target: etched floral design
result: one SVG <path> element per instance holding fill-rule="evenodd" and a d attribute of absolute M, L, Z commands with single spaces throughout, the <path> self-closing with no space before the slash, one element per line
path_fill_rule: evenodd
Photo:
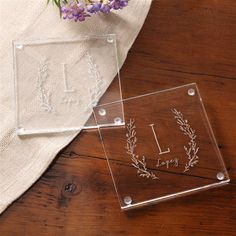
<path fill-rule="evenodd" d="M 188 143 L 188 147 L 184 146 L 184 149 L 188 158 L 188 162 L 185 165 L 184 173 L 190 170 L 190 168 L 194 167 L 199 161 L 199 158 L 197 154 L 199 150 L 199 148 L 197 145 L 196 141 L 195 141 L 197 137 L 195 130 L 191 128 L 191 127 L 188 122 L 189 121 L 185 119 L 182 113 L 174 108 L 172 111 L 173 112 L 175 116 L 174 116 L 177 121 L 177 125 L 178 123 L 180 127 L 180 129 L 184 134 L 184 135 L 188 136 L 190 140 Z"/>
<path fill-rule="evenodd" d="M 85 55 L 87 61 L 88 67 L 88 71 L 90 80 L 92 80 L 93 84 L 93 85 L 89 90 L 90 98 L 90 102 L 89 106 L 92 107 L 96 105 L 98 101 L 102 94 L 104 86 L 104 81 L 101 76 L 99 72 L 98 67 L 94 61 L 94 60 L 89 52 L 88 51 Z"/>
<path fill-rule="evenodd" d="M 48 63 L 46 59 L 43 60 L 39 62 L 37 81 L 37 85 L 39 92 L 40 106 L 43 111 L 47 112 L 51 112 L 54 110 L 51 104 L 51 92 L 50 92 L 46 89 L 45 85 L 48 75 Z"/>
<path fill-rule="evenodd" d="M 137 170 L 137 174 L 141 177 L 149 178 L 154 179 L 159 179 L 156 175 L 147 168 L 146 159 L 144 155 L 140 161 L 139 154 L 138 156 L 135 152 L 135 149 L 137 145 L 136 128 L 134 119 L 130 119 L 126 126 L 127 130 L 126 136 L 127 140 L 125 148 L 126 148 L 127 152 L 127 153 L 131 158 L 132 162 L 132 166 L 136 168 Z"/>

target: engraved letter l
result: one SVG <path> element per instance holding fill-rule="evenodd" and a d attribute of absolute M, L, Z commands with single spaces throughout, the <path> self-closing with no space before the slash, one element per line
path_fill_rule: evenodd
<path fill-rule="evenodd" d="M 169 147 L 166 151 L 162 151 L 162 149 L 161 148 L 158 140 L 157 137 L 154 127 L 154 124 L 150 124 L 152 130 L 156 143 L 159 150 L 159 155 L 165 154 L 170 152 L 170 151 Z"/>

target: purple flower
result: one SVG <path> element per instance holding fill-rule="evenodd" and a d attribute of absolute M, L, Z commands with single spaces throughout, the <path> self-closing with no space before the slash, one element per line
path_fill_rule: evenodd
<path fill-rule="evenodd" d="M 62 13 L 63 19 L 74 19 L 76 21 L 84 21 L 86 17 L 88 17 L 90 16 L 85 10 L 83 3 L 78 3 L 72 0 L 71 0 L 68 4 L 60 8 Z"/>
<path fill-rule="evenodd" d="M 61 14 L 62 12 L 63 19 L 72 19 L 73 17 L 73 15 L 69 9 L 65 7 L 62 7 L 61 10 Z"/>
<path fill-rule="evenodd" d="M 99 12 L 102 5 L 99 1 L 98 3 L 91 4 L 87 6 L 87 11 L 91 13 L 95 13 Z"/>
<path fill-rule="evenodd" d="M 128 0 L 92 0 L 88 1 L 82 0 L 69 0 L 60 8 L 62 15 L 63 19 L 72 19 L 76 21 L 83 21 L 88 17 L 90 17 L 92 13 L 93 14 L 100 12 L 104 13 L 108 13 L 112 10 L 117 10 L 122 9 L 128 5 Z"/>
<path fill-rule="evenodd" d="M 128 0 L 108 0 L 110 1 L 109 4 L 110 5 L 112 9 L 116 10 L 120 9 L 124 9 L 122 8 L 125 7 L 128 5 Z"/>
<path fill-rule="evenodd" d="M 109 13 L 111 9 L 111 8 L 110 4 L 102 4 L 100 10 L 102 13 Z"/>
<path fill-rule="evenodd" d="M 84 12 L 79 14 L 78 14 L 74 16 L 74 20 L 77 22 L 78 21 L 83 21 L 87 18 L 85 17 L 90 17 L 90 15 Z"/>

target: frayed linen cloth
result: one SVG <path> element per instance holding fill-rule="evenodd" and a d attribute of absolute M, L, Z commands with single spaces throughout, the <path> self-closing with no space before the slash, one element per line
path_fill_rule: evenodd
<path fill-rule="evenodd" d="M 70 142 L 80 132 L 66 133 L 54 135 L 50 134 L 38 136 L 34 135 L 22 137 L 17 136 L 15 126 L 14 82 L 12 40 L 29 40 L 49 38 L 60 38 L 65 35 L 68 38 L 88 34 L 106 34 L 111 33 L 117 35 L 119 64 L 122 65 L 126 58 L 128 52 L 139 32 L 144 22 L 149 10 L 152 0 L 130 0 L 129 5 L 121 11 L 117 11 L 107 15 L 99 14 L 86 20 L 82 23 L 64 20 L 59 17 L 59 13 L 57 8 L 51 4 L 46 5 L 44 0 L 7 0 L 0 3 L 0 61 L 1 65 L 0 74 L 0 174 L 0 214 L 15 200 L 21 195 L 42 175 L 59 151 Z M 78 117 L 79 121 L 82 126 L 86 121 L 87 117 Z M 111 74 L 115 74 L 114 70 Z"/>

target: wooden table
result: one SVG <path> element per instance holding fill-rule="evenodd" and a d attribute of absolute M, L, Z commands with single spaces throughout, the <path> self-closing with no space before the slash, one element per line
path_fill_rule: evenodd
<path fill-rule="evenodd" d="M 127 86 L 125 96 L 133 96 L 189 83 L 194 82 L 198 84 L 212 125 L 232 181 L 225 187 L 210 190 L 193 195 L 125 213 L 120 210 L 99 138 L 97 134 L 91 131 L 84 131 L 66 148 L 59 154 L 46 172 L 32 188 L 13 204 L 0 218 L 0 235 L 7 235 L 222 235 L 236 235 L 236 121 L 236 2 L 232 0 L 219 1 L 215 0 L 162 0 L 154 1 L 147 19 L 142 30 L 130 51 L 127 59 L 121 71 L 122 80 Z"/>

